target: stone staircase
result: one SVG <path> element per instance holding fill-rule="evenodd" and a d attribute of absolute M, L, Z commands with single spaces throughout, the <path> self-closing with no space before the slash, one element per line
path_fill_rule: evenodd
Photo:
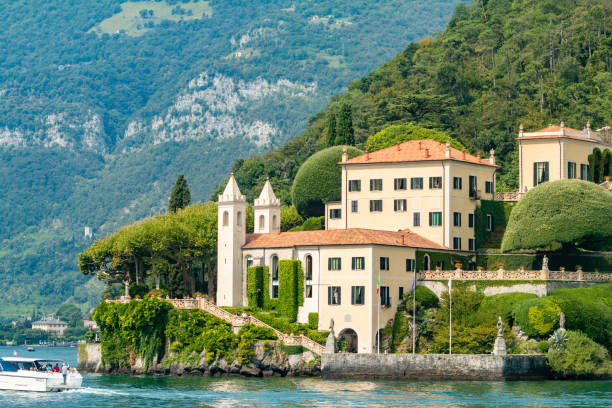
<path fill-rule="evenodd" d="M 231 324 L 233 328 L 239 328 L 247 324 L 251 324 L 267 328 L 275 332 L 279 340 L 288 345 L 296 345 L 301 346 L 310 351 L 318 355 L 323 354 L 325 350 L 324 346 L 303 335 L 298 336 L 291 334 L 285 334 L 252 316 L 244 316 L 235 315 L 227 311 L 204 299 L 200 298 L 198 299 L 166 299 L 175 307 L 181 309 L 200 309 L 226 321 Z"/>

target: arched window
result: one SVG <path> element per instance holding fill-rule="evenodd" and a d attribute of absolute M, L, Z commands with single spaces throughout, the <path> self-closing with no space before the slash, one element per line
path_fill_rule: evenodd
<path fill-rule="evenodd" d="M 425 271 L 429 271 L 431 267 L 430 264 L 430 256 L 427 254 L 425 254 L 423 260 L 423 270 Z"/>
<path fill-rule="evenodd" d="M 311 255 L 307 255 L 305 259 L 305 279 L 308 280 L 312 280 L 312 257 Z"/>
<path fill-rule="evenodd" d="M 264 229 L 265 227 L 265 217 L 264 215 L 260 215 L 259 218 L 259 229 Z"/>
<path fill-rule="evenodd" d="M 272 220 L 272 230 L 275 231 L 277 230 L 277 216 L 275 215 L 273 215 Z"/>
<path fill-rule="evenodd" d="M 229 224 L 229 212 L 227 211 L 226 210 L 223 214 L 223 226 L 228 226 Z"/>
<path fill-rule="evenodd" d="M 242 226 L 242 215 L 241 211 L 238 211 L 237 214 L 237 226 Z"/>
<path fill-rule="evenodd" d="M 278 256 L 276 255 L 272 255 L 271 260 L 271 264 L 272 286 L 272 291 L 271 298 L 278 298 L 279 280 L 279 265 Z"/>

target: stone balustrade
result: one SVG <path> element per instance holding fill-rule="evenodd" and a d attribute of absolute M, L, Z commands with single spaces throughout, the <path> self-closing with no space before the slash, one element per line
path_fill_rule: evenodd
<path fill-rule="evenodd" d="M 510 270 L 504 270 L 503 267 L 496 270 L 485 270 L 467 271 L 459 268 L 454 270 L 441 270 L 423 271 L 417 273 L 417 280 L 426 281 L 430 281 L 449 280 L 452 273 L 452 278 L 458 280 L 531 280 L 554 281 L 600 282 L 612 282 L 612 273 L 590 272 L 583 272 L 582 270 L 574 271 L 525 270 L 524 269 Z"/>
<path fill-rule="evenodd" d="M 525 194 L 526 193 L 515 191 L 513 192 L 495 192 L 494 196 L 494 200 L 496 201 L 515 202 L 520 200 Z"/>

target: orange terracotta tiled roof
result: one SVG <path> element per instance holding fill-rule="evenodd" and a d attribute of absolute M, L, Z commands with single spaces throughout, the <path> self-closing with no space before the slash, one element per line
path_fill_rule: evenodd
<path fill-rule="evenodd" d="M 532 133 L 540 133 L 557 132 L 561 132 L 562 129 L 569 132 L 582 134 L 584 132 L 581 130 L 577 130 L 572 128 L 566 127 L 562 128 L 561 126 L 553 125 L 552 125 L 545 128 L 538 130 Z"/>
<path fill-rule="evenodd" d="M 300 246 L 320 246 L 343 245 L 365 245 L 369 244 L 436 249 L 448 249 L 413 232 L 407 229 L 397 232 L 393 231 L 388 231 L 354 228 L 352 229 L 322 230 L 314 231 L 287 232 L 264 234 L 247 234 L 244 249 L 269 248 L 284 248 Z"/>
<path fill-rule="evenodd" d="M 380 150 L 360 155 L 339 164 L 362 164 L 381 163 L 404 162 L 427 161 L 453 160 L 497 167 L 496 165 L 490 163 L 488 159 L 480 158 L 460 150 L 450 147 L 450 157 L 446 157 L 446 144 L 430 139 L 425 140 L 414 140 L 408 141 Z"/>

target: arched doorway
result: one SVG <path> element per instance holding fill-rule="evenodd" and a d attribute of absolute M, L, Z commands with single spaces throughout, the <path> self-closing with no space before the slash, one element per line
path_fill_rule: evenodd
<path fill-rule="evenodd" d="M 423 270 L 426 271 L 430 271 L 431 269 L 430 260 L 430 256 L 427 254 L 425 254 L 423 260 Z"/>
<path fill-rule="evenodd" d="M 343 330 L 339 334 L 339 341 L 340 351 L 351 353 L 358 353 L 358 334 L 352 329 L 348 328 Z"/>

